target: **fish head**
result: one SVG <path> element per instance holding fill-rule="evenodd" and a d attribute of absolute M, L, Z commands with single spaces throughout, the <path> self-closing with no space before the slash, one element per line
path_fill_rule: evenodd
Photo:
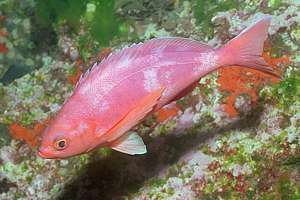
<path fill-rule="evenodd" d="M 57 118 L 44 130 L 46 131 L 43 132 L 41 144 L 39 148 L 39 152 L 38 153 L 40 157 L 50 159 L 59 159 L 66 158 L 84 153 L 90 150 L 90 144 L 95 142 L 94 138 L 89 137 L 94 133 L 95 129 L 95 125 L 89 121 L 84 119 L 76 120 L 76 124 L 74 120 L 64 120 Z"/>

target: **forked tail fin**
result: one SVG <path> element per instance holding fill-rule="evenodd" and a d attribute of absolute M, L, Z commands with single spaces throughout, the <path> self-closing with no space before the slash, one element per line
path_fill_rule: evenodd
<path fill-rule="evenodd" d="M 255 69 L 275 76 L 279 77 L 279 75 L 275 73 L 272 67 L 268 65 L 262 57 L 264 42 L 267 38 L 269 25 L 270 25 L 271 17 L 267 17 L 262 19 L 253 25 L 249 27 L 244 30 L 237 36 L 231 40 L 226 44 L 222 47 L 216 50 L 219 58 L 218 62 L 220 66 L 229 66 L 236 65 Z"/>

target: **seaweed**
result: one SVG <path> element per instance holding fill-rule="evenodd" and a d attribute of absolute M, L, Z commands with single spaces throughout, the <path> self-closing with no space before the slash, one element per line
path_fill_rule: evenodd
<path fill-rule="evenodd" d="M 295 70 L 291 72 L 289 76 L 288 76 L 282 81 L 276 85 L 271 88 L 271 94 L 266 91 L 262 91 L 262 97 L 267 100 L 270 99 L 270 100 L 278 102 L 279 106 L 284 109 L 287 110 L 291 107 L 290 106 L 300 101 L 299 97 L 300 95 L 300 70 Z"/>
<path fill-rule="evenodd" d="M 78 33 L 82 27 L 82 24 L 86 25 L 90 31 L 93 38 L 99 42 L 101 46 L 105 46 L 109 45 L 110 40 L 121 33 L 125 31 L 124 27 L 123 22 L 120 17 L 116 16 L 115 0 L 105 0 L 64 0 L 66 1 L 56 0 L 47 1 L 41 0 L 37 0 L 35 11 L 37 23 L 43 30 L 48 30 L 48 32 L 55 28 L 55 26 L 61 23 L 66 23 L 70 29 L 74 32 Z"/>
<path fill-rule="evenodd" d="M 196 18 L 196 22 L 200 25 L 201 25 L 202 29 L 205 33 L 207 33 L 210 38 L 213 36 L 213 25 L 211 21 L 214 15 L 215 16 L 217 12 L 226 11 L 231 10 L 229 9 L 239 8 L 243 6 L 244 6 L 244 4 L 237 0 L 231 0 L 225 1 L 213 0 L 209 1 L 203 0 L 196 0 L 194 8 L 194 17 Z"/>
<path fill-rule="evenodd" d="M 40 23 L 45 26 L 51 25 L 51 23 L 56 22 L 59 20 L 66 20 L 69 25 L 74 28 L 78 28 L 80 17 L 83 13 L 84 12 L 87 1 L 85 0 L 63 0 L 65 1 L 57 0 L 46 1 L 42 0 L 37 0 L 36 5 L 36 9 L 35 11 L 38 18 L 38 23 Z"/>
<path fill-rule="evenodd" d="M 96 19 L 91 22 L 91 33 L 94 38 L 98 41 L 105 46 L 107 46 L 112 38 L 120 33 L 120 29 L 119 28 L 121 24 L 121 20 L 114 14 L 114 2 L 116 1 L 106 0 L 98 0 L 94 19 Z"/>

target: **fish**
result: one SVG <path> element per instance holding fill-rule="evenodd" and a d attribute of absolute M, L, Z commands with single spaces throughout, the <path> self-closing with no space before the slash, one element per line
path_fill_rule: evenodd
<path fill-rule="evenodd" d="M 142 43 L 136 44 L 113 53 L 99 63 L 95 63 L 80 79 L 76 85 L 71 96 L 65 102 L 49 125 L 42 134 L 41 144 L 38 150 L 38 155 L 43 158 L 52 159 L 61 159 L 86 153 L 98 148 L 108 147 L 117 151 L 131 155 L 145 154 L 147 150 L 142 138 L 132 129 L 150 115 L 165 106 L 185 96 L 196 84 L 204 76 L 222 67 L 233 66 L 239 66 L 255 69 L 278 77 L 275 71 L 265 62 L 262 56 L 264 42 L 268 36 L 268 29 L 270 25 L 271 17 L 264 17 L 244 30 L 238 35 L 223 46 L 218 48 L 214 48 L 207 44 L 187 38 L 175 37 L 155 38 Z"/>

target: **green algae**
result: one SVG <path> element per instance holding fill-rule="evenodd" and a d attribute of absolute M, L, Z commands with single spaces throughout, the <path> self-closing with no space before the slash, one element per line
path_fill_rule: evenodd
<path fill-rule="evenodd" d="M 48 2 L 37 0 L 36 3 L 36 12 L 37 18 L 39 23 L 42 23 L 45 27 L 50 25 L 51 27 L 53 21 L 61 20 L 65 20 L 74 28 L 78 28 L 80 17 L 83 13 L 85 10 L 85 1 L 76 0 L 74 1 L 52 1 Z"/>
<path fill-rule="evenodd" d="M 197 0 L 195 2 L 194 11 L 194 15 L 197 21 L 197 22 L 201 27 L 202 31 L 206 34 L 211 38 L 213 35 L 213 30 L 214 32 L 213 25 L 211 19 L 219 12 L 234 9 L 242 8 L 245 4 L 239 1 L 233 0 L 225 1 L 211 0 L 213 1 Z"/>
<path fill-rule="evenodd" d="M 93 39 L 99 42 L 101 46 L 107 46 L 112 39 L 116 36 L 126 35 L 128 30 L 123 22 L 116 14 L 115 1 L 107 0 L 87 1 L 83 1 L 79 0 L 73 1 L 68 0 L 66 1 L 53 0 L 50 2 L 46 2 L 41 0 L 37 0 L 37 3 L 35 8 L 38 22 L 42 27 L 54 27 L 58 25 L 56 24 L 66 23 L 74 30 L 78 32 L 83 22 L 88 29 Z"/>
<path fill-rule="evenodd" d="M 278 84 L 271 88 L 262 90 L 261 95 L 264 98 L 271 100 L 275 100 L 277 101 L 279 106 L 287 110 L 294 104 L 296 104 L 296 105 L 300 103 L 300 71 L 298 70 L 293 70 L 285 79 Z"/>
<path fill-rule="evenodd" d="M 288 199 L 297 199 L 299 196 L 299 183 L 291 181 L 291 176 L 289 173 L 292 168 L 284 164 L 286 157 L 291 158 L 299 153 L 299 139 L 296 135 L 299 126 L 294 123 L 290 123 L 287 127 L 278 134 L 269 136 L 264 140 L 264 134 L 255 136 L 247 134 L 238 133 L 238 135 L 233 134 L 229 137 L 222 137 L 222 139 L 216 142 L 219 148 L 212 154 L 218 163 L 218 167 L 209 172 L 211 181 L 208 181 L 206 188 L 204 192 L 207 196 L 211 193 L 221 194 L 225 198 L 238 198 L 241 194 L 245 193 L 247 197 L 252 196 L 258 192 L 262 195 L 258 199 L 265 199 L 274 198 L 279 195 L 283 198 Z M 296 71 L 277 85 L 274 85 L 268 94 L 270 99 L 276 97 L 276 102 L 277 109 L 281 109 L 291 114 L 295 114 L 300 112 L 299 107 L 294 107 L 294 105 L 299 105 L 299 72 Z M 235 177 L 239 174 L 235 175 L 232 167 L 237 164 L 242 165 L 247 164 L 248 168 L 247 173 L 240 171 L 247 181 L 247 188 L 241 188 L 237 191 Z M 252 181 L 253 177 L 265 177 L 268 172 L 274 168 L 277 169 L 278 176 L 274 177 L 274 179 L 270 184 L 266 178 L 260 182 Z M 227 174 L 230 172 L 230 180 L 214 174 L 221 172 Z M 217 190 L 226 186 L 226 194 Z M 269 190 L 276 191 L 278 195 L 273 195 L 268 192 Z M 261 190 L 257 191 L 257 188 L 261 188 L 264 184 L 266 191 Z M 203 151 L 208 153 L 213 152 L 206 147 Z M 265 99 L 267 95 L 263 92 Z"/>
<path fill-rule="evenodd" d="M 4 177 L 11 181 L 11 182 L 20 186 L 17 189 L 17 193 L 14 194 L 14 198 L 22 198 L 30 195 L 35 198 L 51 199 L 59 195 L 63 188 L 65 184 L 71 180 L 71 176 L 77 174 L 79 175 L 82 168 L 90 161 L 87 159 L 82 159 L 79 162 L 78 159 L 71 159 L 63 161 L 47 161 L 42 159 L 38 157 L 33 157 L 30 159 L 27 158 L 17 163 L 13 163 L 9 161 L 5 163 L 0 166 L 0 173 L 4 175 Z M 49 187 L 50 189 L 51 193 L 47 192 Z M 57 181 L 50 182 L 51 179 Z M 55 174 L 55 177 L 52 176 Z"/>
<path fill-rule="evenodd" d="M 91 33 L 96 40 L 100 42 L 103 46 L 107 46 L 108 45 L 110 40 L 115 36 L 119 35 L 120 37 L 120 34 L 126 32 L 126 29 L 124 25 L 121 27 L 122 22 L 121 21 L 115 14 L 115 1 L 107 0 L 101 0 L 96 3 L 97 7 L 95 11 L 95 16 L 93 17 L 97 20 L 94 20 L 91 24 Z"/>
<path fill-rule="evenodd" d="M 57 110 L 59 106 L 64 100 L 64 94 L 68 91 L 68 87 L 63 85 L 57 77 L 53 77 L 50 72 L 53 71 L 59 71 L 64 74 L 67 74 L 67 70 L 73 67 L 65 63 L 56 62 L 51 59 L 44 57 L 44 66 L 40 69 L 32 74 L 28 74 L 17 80 L 12 84 L 3 87 L 4 99 L 6 103 L 0 107 L 2 113 L 5 113 L 0 116 L 0 120 L 2 123 L 9 124 L 16 121 L 24 125 L 29 125 L 36 121 L 42 121 L 46 119 L 50 114 Z M 21 112 L 21 110 L 25 110 L 28 112 Z"/>
<path fill-rule="evenodd" d="M 9 83 L 13 80 L 35 69 L 35 55 L 32 51 L 34 46 L 31 37 L 31 30 L 32 28 L 30 18 L 30 14 L 25 11 L 33 9 L 34 5 L 34 1 L 30 0 L 25 0 L 20 3 L 14 0 L 3 0 L 0 5 L 1 15 L 6 16 L 1 23 L 1 28 L 3 25 L 3 31 L 8 34 L 0 35 L 0 41 L 8 48 L 8 52 L 4 54 L 0 53 L 0 81 L 2 82 Z M 16 68 L 15 72 L 10 72 L 12 67 Z M 5 74 L 9 72 L 9 74 Z"/>
<path fill-rule="evenodd" d="M 237 198 L 244 194 L 249 195 L 253 194 L 253 189 L 256 194 L 260 193 L 262 199 L 271 197 L 268 191 L 273 189 L 271 185 L 281 187 L 283 186 L 280 178 L 274 177 L 274 182 L 270 183 L 265 179 L 259 182 L 256 182 L 254 177 L 265 177 L 268 172 L 274 168 L 278 168 L 277 173 L 282 174 L 289 172 L 290 168 L 281 167 L 279 158 L 273 160 L 272 155 L 281 154 L 282 150 L 282 144 L 285 140 L 285 137 L 279 136 L 275 136 L 267 142 L 262 142 L 257 138 L 253 138 L 248 135 L 247 138 L 247 142 L 243 145 L 233 140 L 222 138 L 222 140 L 226 140 L 230 147 L 229 148 L 236 148 L 231 153 L 226 144 L 223 144 L 214 156 L 218 155 L 215 161 L 219 163 L 216 168 L 211 167 L 209 172 L 210 176 L 208 176 L 210 180 L 205 187 L 203 192 L 207 195 L 212 193 L 216 195 L 221 195 L 225 198 Z M 286 182 L 291 191 L 289 191 L 297 197 L 298 185 L 291 182 Z M 247 168 L 244 167 L 235 172 L 233 166 L 241 166 L 247 164 Z M 245 148 L 252 148 L 253 144 L 256 147 L 254 152 L 245 150 Z M 266 189 L 266 193 L 262 190 L 260 185 L 265 185 Z M 270 150 L 270 143 L 273 147 L 273 150 Z M 225 191 L 219 191 L 220 188 L 224 188 Z M 237 187 L 239 183 L 244 187 Z M 279 139 L 280 143 L 274 142 Z M 261 145 L 257 146 L 258 142 Z M 224 146 L 226 151 L 224 153 Z M 232 144 L 238 144 L 236 145 L 230 145 Z M 278 194 L 284 194 L 283 192 Z M 290 175 L 288 179 L 290 180 Z"/>
<path fill-rule="evenodd" d="M 3 145 L 8 145 L 10 143 L 11 139 L 11 137 L 9 135 L 8 130 L 5 124 L 1 124 L 0 122 L 0 147 L 5 146 Z"/>
<path fill-rule="evenodd" d="M 110 148 L 107 148 L 103 147 L 105 148 L 100 148 L 97 152 L 101 158 L 109 157 L 111 155 L 112 151 Z"/>

